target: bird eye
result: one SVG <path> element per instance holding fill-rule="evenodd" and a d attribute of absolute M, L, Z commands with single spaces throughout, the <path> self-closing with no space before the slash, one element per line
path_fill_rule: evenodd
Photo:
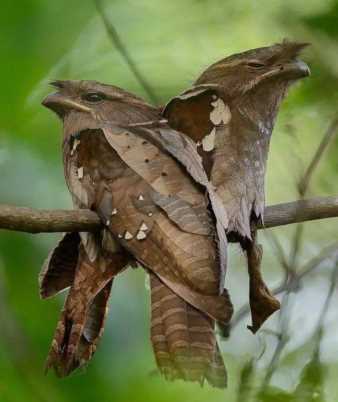
<path fill-rule="evenodd" d="M 250 67 L 255 68 L 261 68 L 265 67 L 265 64 L 258 62 L 249 62 L 246 64 Z"/>
<path fill-rule="evenodd" d="M 88 102 L 93 103 L 97 103 L 105 99 L 105 97 L 102 93 L 92 92 L 91 93 L 87 93 L 82 96 L 82 99 Z"/>

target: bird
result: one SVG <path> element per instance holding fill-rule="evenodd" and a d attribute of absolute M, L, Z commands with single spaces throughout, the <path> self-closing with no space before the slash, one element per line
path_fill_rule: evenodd
<path fill-rule="evenodd" d="M 251 310 L 252 324 L 247 327 L 255 334 L 271 314 L 280 308 L 280 304 L 270 291 L 264 281 L 260 269 L 263 251 L 257 240 L 257 223 L 264 223 L 265 189 L 266 165 L 271 137 L 276 118 L 282 101 L 286 96 L 291 85 L 297 81 L 310 75 L 310 70 L 307 64 L 299 59 L 300 52 L 309 44 L 284 40 L 283 42 L 269 46 L 253 49 L 226 57 L 214 63 L 203 71 L 191 87 L 169 101 L 162 111 L 163 116 L 171 127 L 189 136 L 195 143 L 210 181 L 225 207 L 228 220 L 227 236 L 229 241 L 239 242 L 247 257 L 249 280 L 249 301 Z"/>
<path fill-rule="evenodd" d="M 162 117 L 159 109 L 148 104 L 142 99 L 118 87 L 93 81 L 58 81 L 52 83 L 57 91 L 47 96 L 41 103 L 59 116 L 63 124 L 63 158 L 65 177 L 75 208 L 91 209 L 99 215 L 103 228 L 94 233 L 66 234 L 47 259 L 40 274 L 40 295 L 48 298 L 70 286 L 47 360 L 47 368 L 53 368 L 59 376 L 66 376 L 77 368 L 85 365 L 92 355 L 102 334 L 107 303 L 114 278 L 128 266 L 141 265 L 150 276 L 151 298 L 151 340 L 156 362 L 161 374 L 168 380 L 182 379 L 187 381 L 206 382 L 215 387 L 224 388 L 227 383 L 227 374 L 215 334 L 215 322 L 228 323 L 234 311 L 227 290 L 220 286 L 225 262 L 226 242 L 225 229 L 228 225 L 222 203 L 209 182 L 194 142 L 183 134 L 171 128 Z"/>

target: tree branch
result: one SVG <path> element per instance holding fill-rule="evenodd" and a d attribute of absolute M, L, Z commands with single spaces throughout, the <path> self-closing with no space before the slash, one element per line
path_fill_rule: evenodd
<path fill-rule="evenodd" d="M 0 229 L 4 229 L 31 233 L 52 232 L 57 232 L 94 231 L 100 228 L 101 224 L 99 217 L 95 212 L 88 210 L 40 210 L 23 207 L 18 207 L 7 205 L 0 205 Z M 270 228 L 295 223 L 327 218 L 338 217 L 338 197 L 320 197 L 316 198 L 268 206 L 265 210 L 264 225 L 259 225 L 258 229 Z"/>
<path fill-rule="evenodd" d="M 65 232 L 88 231 L 95 231 L 100 227 L 101 223 L 99 217 L 95 212 L 88 210 L 40 210 L 23 207 L 17 207 L 6 205 L 0 205 L 0 228 L 3 229 L 32 233 L 51 232 Z"/>
<path fill-rule="evenodd" d="M 136 79 L 143 88 L 147 94 L 152 103 L 157 104 L 160 102 L 156 95 L 149 83 L 145 77 L 140 71 L 137 66 L 126 47 L 123 43 L 115 27 L 109 20 L 104 10 L 101 0 L 94 0 L 95 5 L 98 12 L 103 22 L 108 35 L 112 43 L 116 48 L 122 57 L 125 61 L 131 71 L 134 75 Z"/>

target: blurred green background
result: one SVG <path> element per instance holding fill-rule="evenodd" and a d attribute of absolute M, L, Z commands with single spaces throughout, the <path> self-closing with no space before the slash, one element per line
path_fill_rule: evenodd
<path fill-rule="evenodd" d="M 115 283 L 107 327 L 98 351 L 86 370 L 61 380 L 52 373 L 44 375 L 44 362 L 63 301 L 63 296 L 47 301 L 39 300 L 37 278 L 41 264 L 58 237 L 50 234 L 32 235 L 1 231 L 0 236 L 0 402 L 78 402 L 209 401 L 245 402 L 251 400 L 268 401 L 319 401 L 338 402 L 338 307 L 333 301 L 327 308 L 319 336 L 315 336 L 337 255 L 324 259 L 317 270 L 305 277 L 299 290 L 290 295 L 281 321 L 277 314 L 267 322 L 259 335 L 254 336 L 245 328 L 249 321 L 247 316 L 237 325 L 230 338 L 220 341 L 229 373 L 229 388 L 225 391 L 181 383 L 167 383 L 153 373 L 155 367 L 149 340 L 149 295 L 142 270 L 133 270 L 123 274 Z M 312 42 L 304 56 L 312 70 L 312 76 L 294 87 L 282 107 L 273 136 L 267 184 L 268 203 L 286 202 L 298 198 L 296 184 L 332 120 L 338 113 L 338 0 L 239 0 L 235 1 L 213 0 L 158 1 L 152 0 L 105 0 L 104 5 L 108 18 L 115 26 L 138 67 L 148 80 L 162 103 L 188 86 L 202 69 L 212 62 L 234 52 L 271 44 L 286 38 Z M 52 79 L 93 79 L 121 86 L 142 96 L 147 96 L 109 39 L 93 2 L 69 0 L 22 0 L 15 2 L 4 0 L 1 5 L 0 22 L 0 173 L 0 203 L 41 208 L 66 208 L 72 205 L 64 182 L 60 151 L 60 124 L 52 114 L 40 106 L 43 96 L 49 92 L 48 81 Z M 304 224 L 304 234 L 297 258 L 299 266 L 317 256 L 323 248 L 338 239 L 337 219 Z M 265 246 L 264 274 L 272 287 L 280 282 L 283 273 L 270 241 L 272 232 L 287 254 L 292 247 L 295 227 L 286 227 L 267 231 L 259 236 Z M 337 192 L 338 140 L 333 139 L 310 185 L 309 195 L 333 195 Z M 248 286 L 244 257 L 234 245 L 231 252 L 228 286 L 237 309 L 247 302 Z M 265 387 L 261 388 L 282 330 L 287 330 L 281 355 Z M 332 301 L 338 296 L 334 289 Z"/>

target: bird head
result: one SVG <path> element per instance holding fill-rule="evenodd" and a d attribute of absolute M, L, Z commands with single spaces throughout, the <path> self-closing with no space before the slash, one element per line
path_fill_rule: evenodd
<path fill-rule="evenodd" d="M 286 41 L 267 47 L 258 48 L 230 56 L 215 63 L 205 70 L 197 80 L 195 85 L 216 85 L 224 101 L 230 103 L 233 108 L 237 109 L 242 117 L 242 121 L 249 121 L 262 127 L 267 133 L 271 134 L 279 107 L 291 84 L 310 75 L 310 70 L 306 63 L 299 59 L 300 52 L 309 44 Z"/>
<path fill-rule="evenodd" d="M 156 109 L 149 105 L 142 99 L 118 87 L 110 85 L 106 85 L 95 81 L 81 81 L 62 80 L 50 82 L 57 90 L 57 92 L 50 94 L 43 100 L 42 104 L 56 113 L 63 121 L 65 126 L 76 125 L 76 130 L 92 128 L 99 122 L 107 121 L 123 125 L 151 120 L 157 114 Z"/>
<path fill-rule="evenodd" d="M 309 44 L 285 41 L 268 47 L 257 48 L 227 57 L 215 63 L 205 70 L 197 80 L 195 85 L 206 84 L 216 84 L 226 89 L 227 95 L 231 98 L 235 98 L 257 90 L 262 87 L 273 90 L 277 87 L 284 87 L 289 85 L 299 79 L 306 77 L 310 75 L 310 70 L 306 63 L 298 59 L 299 53 Z"/>

